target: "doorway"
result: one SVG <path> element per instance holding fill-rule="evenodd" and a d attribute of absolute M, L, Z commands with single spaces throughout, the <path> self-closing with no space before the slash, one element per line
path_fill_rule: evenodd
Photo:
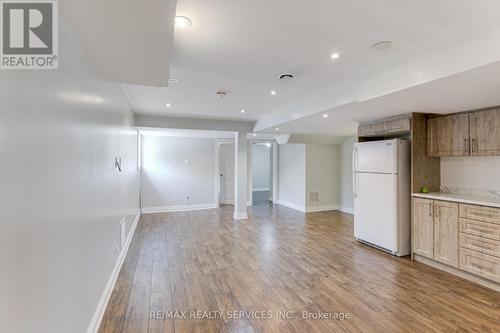
<path fill-rule="evenodd" d="M 268 142 L 257 142 L 252 144 L 252 150 L 251 154 L 252 158 L 251 177 L 251 192 L 252 204 L 255 205 L 267 204 L 272 200 L 273 178 L 273 167 L 272 144 Z"/>

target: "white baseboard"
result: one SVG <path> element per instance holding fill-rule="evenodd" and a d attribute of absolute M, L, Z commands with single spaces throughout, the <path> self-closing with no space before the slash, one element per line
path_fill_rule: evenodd
<path fill-rule="evenodd" d="M 354 213 L 354 209 L 350 207 L 340 206 L 338 206 L 336 210 L 346 213 L 353 215 Z"/>
<path fill-rule="evenodd" d="M 148 207 L 142 208 L 143 215 L 144 214 L 160 213 L 169 212 L 192 211 L 196 210 L 213 209 L 218 208 L 216 203 L 210 203 L 212 204 L 208 204 L 186 205 L 167 206 L 161 207 Z"/>
<path fill-rule="evenodd" d="M 276 203 L 305 213 L 313 212 L 330 211 L 335 210 L 340 211 L 346 213 L 352 214 L 354 213 L 352 208 L 340 206 L 338 205 L 330 205 L 312 206 L 308 206 L 306 207 L 292 203 L 280 200 L 279 199 Z"/>
<path fill-rule="evenodd" d="M 121 250 L 114 267 L 111 275 L 109 278 L 103 293 L 100 299 L 96 310 L 93 316 L 90 324 L 87 330 L 87 333 L 97 333 L 99 329 L 106 309 L 113 290 L 120 271 L 128 250 L 139 220 L 141 215 L 141 210 L 139 210 L 135 218 L 124 245 Z"/>
<path fill-rule="evenodd" d="M 234 200 L 222 200 L 220 203 L 222 204 L 233 205 L 234 205 Z"/>
<path fill-rule="evenodd" d="M 246 212 L 242 213 L 239 213 L 235 212 L 233 216 L 234 219 L 239 220 L 248 219 L 248 214 Z"/>
<path fill-rule="evenodd" d="M 269 187 L 255 187 L 251 190 L 254 192 L 270 191 Z"/>
<path fill-rule="evenodd" d="M 340 206 L 336 205 L 322 205 L 318 206 L 307 206 L 306 208 L 306 212 L 319 212 L 326 211 L 339 210 L 338 207 Z"/>
<path fill-rule="evenodd" d="M 281 200 L 277 200 L 279 201 L 277 203 L 280 205 L 297 210 L 301 212 L 306 212 L 306 210 L 304 206 L 299 205 L 292 203 Z"/>

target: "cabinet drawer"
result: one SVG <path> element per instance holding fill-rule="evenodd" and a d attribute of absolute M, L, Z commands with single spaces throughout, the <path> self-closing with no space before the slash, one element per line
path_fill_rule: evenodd
<path fill-rule="evenodd" d="M 459 231 L 465 233 L 482 237 L 495 240 L 500 241 L 500 225 L 496 224 L 479 221 L 462 218 L 460 218 L 460 222 Z"/>
<path fill-rule="evenodd" d="M 462 248 L 460 248 L 459 259 L 459 268 L 466 271 L 483 277 L 500 283 L 500 258 L 496 257 L 470 250 Z"/>
<path fill-rule="evenodd" d="M 465 248 L 498 257 L 500 257 L 500 241 L 493 240 L 464 233 L 460 233 L 459 242 L 459 246 Z"/>
<path fill-rule="evenodd" d="M 485 222 L 500 224 L 500 209 L 496 208 L 480 206 L 464 204 L 460 204 L 460 217 L 470 219 L 477 220 Z"/>

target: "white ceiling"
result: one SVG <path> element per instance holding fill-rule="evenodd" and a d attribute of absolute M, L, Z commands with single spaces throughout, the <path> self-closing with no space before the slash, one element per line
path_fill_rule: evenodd
<path fill-rule="evenodd" d="M 424 84 L 416 86 L 362 102 L 354 102 L 345 104 L 336 108 L 280 124 L 280 131 L 289 133 L 308 134 L 312 132 L 325 135 L 346 136 L 356 133 L 357 129 L 357 123 L 385 117 L 415 112 L 443 114 L 500 105 L 500 61 L 478 68 L 453 75 Z M 328 118 L 323 118 L 323 114 L 328 114 Z"/>
<path fill-rule="evenodd" d="M 257 121 L 257 130 L 268 132 L 279 125 L 281 133 L 324 134 L 339 136 L 353 134 L 356 121 L 405 112 L 409 109 L 420 112 L 431 108 L 424 101 L 436 101 L 443 95 L 453 101 L 432 103 L 434 111 L 474 108 L 487 101 L 493 103 L 495 98 L 484 99 L 476 98 L 477 94 L 461 94 L 458 100 L 450 87 L 448 95 L 438 93 L 437 89 L 447 88 L 454 81 L 409 93 L 405 92 L 412 86 L 422 86 L 426 83 L 500 59 L 500 48 L 489 39 L 478 45 L 479 36 L 486 36 L 500 27 L 500 2 L 493 0 L 445 0 L 437 1 L 383 0 L 379 1 L 359 0 L 344 1 L 338 0 L 261 0 L 245 1 L 215 0 L 207 1 L 177 0 L 177 15 L 185 15 L 192 20 L 192 28 L 175 30 L 170 66 L 170 75 L 179 79 L 178 84 L 164 89 L 133 85 L 124 85 L 124 90 L 135 113 Z M 449 53 L 465 42 L 476 43 L 474 62 L 465 53 Z M 392 40 L 394 47 L 384 52 L 375 52 L 369 47 L 380 40 Z M 471 84 L 481 94 L 482 88 L 480 83 L 469 82 L 470 77 L 463 77 L 454 90 L 462 91 Z M 297 77 L 289 86 L 278 82 L 278 73 L 291 72 Z M 498 48 L 499 52 L 483 52 L 482 45 L 493 45 Z M 327 122 L 316 113 L 326 111 L 332 112 Z M 227 90 L 227 96 L 221 99 L 214 94 L 219 90 Z M 331 52 L 339 52 L 339 60 L 330 60 Z M 268 94 L 272 90 L 279 92 L 275 97 Z M 412 104 L 407 102 L 413 97 L 418 103 Z M 500 74 L 498 66 L 493 66 L 493 70 Z M 416 59 L 431 59 L 427 61 L 416 62 Z M 487 76 L 489 71 L 479 73 Z M 173 105 L 167 109 L 166 103 Z"/>
<path fill-rule="evenodd" d="M 165 86 L 168 81 L 176 2 L 175 0 L 148 0 L 146 6 L 144 1 L 130 0 L 65 0 L 59 2 L 60 11 L 64 20 L 83 46 L 99 72 L 104 78 L 111 81 L 133 83 L 154 86 Z"/>

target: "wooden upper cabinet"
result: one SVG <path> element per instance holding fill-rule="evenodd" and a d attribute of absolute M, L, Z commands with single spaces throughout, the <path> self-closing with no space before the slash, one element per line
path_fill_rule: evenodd
<path fill-rule="evenodd" d="M 434 208 L 434 258 L 435 260 L 454 267 L 458 267 L 459 259 L 459 225 L 458 221 L 459 217 L 459 205 L 455 203 L 440 201 L 435 201 Z"/>
<path fill-rule="evenodd" d="M 454 115 L 438 117 L 429 119 L 427 124 L 428 138 L 428 146 L 427 148 L 428 156 L 440 157 L 441 156 L 464 156 L 469 155 L 470 147 L 469 114 L 454 114 Z"/>
<path fill-rule="evenodd" d="M 434 220 L 433 222 L 434 200 L 415 198 L 414 201 L 413 238 L 413 252 L 431 259 L 434 259 Z"/>
<path fill-rule="evenodd" d="M 470 125 L 471 147 L 471 155 L 478 156 L 486 156 L 491 155 L 500 156 L 500 109 L 494 109 L 492 110 L 474 112 L 470 114 Z"/>
<path fill-rule="evenodd" d="M 361 123 L 358 128 L 358 137 L 375 137 L 379 136 L 381 137 L 395 135 L 405 133 L 410 133 L 411 129 L 411 115 L 404 115 L 400 116 L 397 116 L 384 119 L 373 122 Z"/>

